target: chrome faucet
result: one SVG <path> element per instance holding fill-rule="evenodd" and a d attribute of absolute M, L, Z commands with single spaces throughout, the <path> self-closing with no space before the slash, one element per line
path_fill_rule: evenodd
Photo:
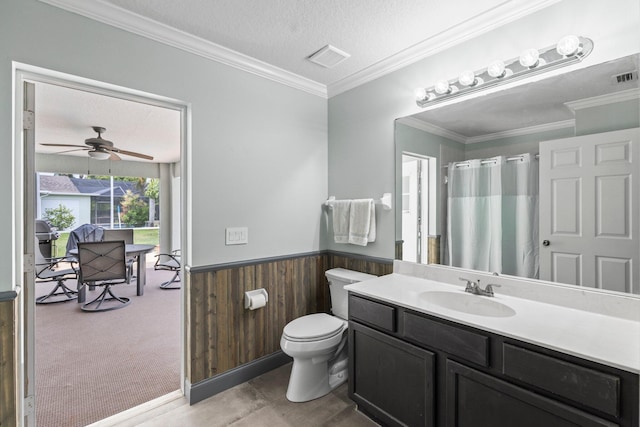
<path fill-rule="evenodd" d="M 483 290 L 479 284 L 479 280 L 475 281 L 468 279 L 460 277 L 459 280 L 466 281 L 467 283 L 464 291 L 472 294 L 477 295 L 493 297 L 494 293 L 493 288 L 495 287 L 499 287 L 502 285 L 492 284 L 488 284 Z"/>

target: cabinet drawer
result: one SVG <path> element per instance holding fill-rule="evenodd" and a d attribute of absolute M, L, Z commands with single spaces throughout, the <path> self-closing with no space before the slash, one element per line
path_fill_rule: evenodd
<path fill-rule="evenodd" d="M 363 322 L 389 332 L 396 332 L 396 308 L 380 303 L 355 296 L 350 294 L 349 297 L 349 318 L 355 320 Z"/>
<path fill-rule="evenodd" d="M 440 350 L 481 366 L 488 366 L 488 360 L 489 338 L 483 335 L 460 328 L 442 323 L 417 315 L 411 313 L 405 312 L 403 317 L 404 323 L 404 336 L 416 343 Z"/>
<path fill-rule="evenodd" d="M 618 424 L 533 392 L 527 390 L 453 361 L 446 360 L 446 398 L 445 426 L 468 427 L 488 426 L 493 427 L 550 427 L 617 427 Z"/>
<path fill-rule="evenodd" d="M 612 416 L 618 417 L 620 412 L 620 377 L 602 372 L 505 343 L 503 347 L 503 374 L 570 400 L 577 402 Z"/>

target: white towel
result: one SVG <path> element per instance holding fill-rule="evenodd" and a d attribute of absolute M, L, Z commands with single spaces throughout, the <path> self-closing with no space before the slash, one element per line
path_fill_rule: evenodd
<path fill-rule="evenodd" d="M 333 220 L 334 239 L 336 243 L 348 243 L 349 233 L 349 221 L 351 200 L 336 200 L 332 202 Z"/>
<path fill-rule="evenodd" d="M 367 243 L 375 241 L 376 236 L 375 213 L 375 204 L 373 199 L 355 199 L 357 200 L 352 200 L 349 217 L 349 224 L 348 243 L 362 246 L 366 246 Z"/>

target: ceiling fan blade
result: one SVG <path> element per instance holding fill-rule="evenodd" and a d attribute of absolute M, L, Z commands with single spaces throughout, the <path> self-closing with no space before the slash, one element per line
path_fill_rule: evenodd
<path fill-rule="evenodd" d="M 113 147 L 115 148 L 110 149 L 109 151 L 117 153 L 149 160 L 153 160 L 153 157 L 148 155 L 143 154 L 125 150 L 123 150 Z"/>
<path fill-rule="evenodd" d="M 105 150 L 108 151 L 111 155 L 108 160 L 117 161 L 121 160 L 121 157 L 120 157 L 115 153 L 110 150 Z"/>
<path fill-rule="evenodd" d="M 38 145 L 46 146 L 65 147 L 74 147 L 83 148 L 83 149 L 87 148 L 86 146 L 73 144 L 61 144 L 45 143 L 41 143 Z"/>
<path fill-rule="evenodd" d="M 57 152 L 54 154 L 62 154 L 71 152 L 82 151 L 88 151 L 91 149 L 87 147 L 85 148 L 78 148 L 70 150 L 66 150 Z"/>

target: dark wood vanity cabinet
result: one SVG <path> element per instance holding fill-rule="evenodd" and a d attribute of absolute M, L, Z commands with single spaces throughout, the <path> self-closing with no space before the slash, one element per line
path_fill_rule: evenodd
<path fill-rule="evenodd" d="M 383 425 L 396 426 L 479 427 L 600 426 L 639 427 L 639 386 L 638 375 L 459 324 L 372 299 L 350 294 L 349 299 L 349 394 L 360 410 Z"/>

